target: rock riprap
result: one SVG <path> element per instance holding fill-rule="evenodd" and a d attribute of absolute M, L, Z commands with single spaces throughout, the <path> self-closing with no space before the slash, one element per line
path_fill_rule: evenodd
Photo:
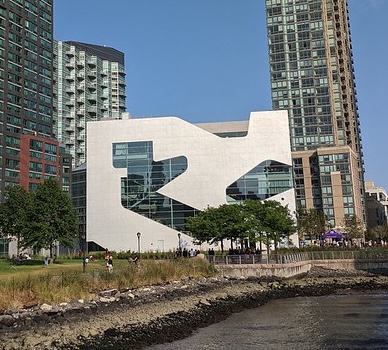
<path fill-rule="evenodd" d="M 184 337 L 197 328 L 222 320 L 234 312 L 247 308 L 257 307 L 275 298 L 286 298 L 299 296 L 323 295 L 354 290 L 375 290 L 388 288 L 388 277 L 374 275 L 364 272 L 335 270 L 315 268 L 304 278 L 289 280 L 232 279 L 225 277 L 215 278 L 189 279 L 136 289 L 110 290 L 102 291 L 91 301 L 80 300 L 56 305 L 42 304 L 19 310 L 9 310 L 0 315 L 0 347 L 5 350 L 84 349 L 140 349 L 148 345 L 170 341 Z"/>

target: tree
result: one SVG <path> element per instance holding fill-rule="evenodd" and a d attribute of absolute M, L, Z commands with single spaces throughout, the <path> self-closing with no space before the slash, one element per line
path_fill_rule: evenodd
<path fill-rule="evenodd" d="M 279 243 L 285 240 L 288 240 L 290 235 L 294 233 L 296 229 L 294 220 L 291 216 L 288 208 L 281 205 L 279 202 L 271 200 L 262 202 L 252 200 L 248 200 L 243 203 L 244 210 L 248 212 L 253 223 L 252 223 L 254 235 L 259 242 L 265 244 L 267 248 L 267 252 L 269 252 L 271 243 L 274 244 L 275 249 L 277 249 Z"/>
<path fill-rule="evenodd" d="M 283 206 L 277 201 L 270 200 L 264 202 L 264 210 L 261 224 L 260 224 L 265 233 L 265 238 L 267 247 L 267 251 L 269 254 L 270 245 L 272 241 L 276 250 L 279 243 L 285 240 L 288 240 L 290 235 L 292 235 L 296 230 L 295 224 L 293 219 L 291 216 L 288 208 Z"/>
<path fill-rule="evenodd" d="M 217 208 L 208 208 L 194 217 L 189 218 L 186 223 L 186 226 L 198 243 L 206 242 L 211 243 L 219 242 L 223 252 L 223 241 L 227 239 L 231 240 L 231 247 L 238 239 L 242 246 L 245 240 L 251 244 L 258 242 L 264 242 L 269 250 L 270 242 L 274 242 L 276 248 L 279 243 L 295 232 L 294 222 L 287 208 L 275 201 L 269 201 L 263 202 L 251 200 L 247 200 L 239 204 L 222 205 Z"/>
<path fill-rule="evenodd" d="M 43 183 L 38 185 L 36 192 L 32 193 L 33 203 L 30 218 L 30 223 L 23 235 L 21 244 L 25 247 L 31 247 L 37 250 L 44 248 L 50 250 L 50 255 L 52 255 L 52 248 L 56 242 L 67 247 L 72 247 L 78 236 L 78 219 L 74 208 L 68 195 L 62 191 L 58 181 L 53 179 L 48 179 Z"/>
<path fill-rule="evenodd" d="M 265 223 L 265 206 L 264 202 L 259 201 L 255 200 L 247 200 L 242 203 L 242 207 L 250 221 L 252 225 L 252 229 L 249 234 L 249 238 L 250 242 L 260 242 L 260 251 L 262 243 L 266 243 L 267 240 L 265 234 L 266 230 Z"/>
<path fill-rule="evenodd" d="M 362 222 L 358 217 L 354 215 L 350 216 L 346 216 L 344 219 L 343 223 L 343 227 L 346 233 L 348 238 L 357 239 L 364 238 L 364 227 Z"/>
<path fill-rule="evenodd" d="M 19 255 L 20 248 L 22 247 L 21 240 L 27 228 L 30 221 L 29 219 L 32 208 L 32 196 L 26 189 L 18 185 L 8 186 L 5 191 L 4 201 L 0 205 L 0 224 L 2 236 L 9 237 L 17 241 L 17 255 Z"/>
<path fill-rule="evenodd" d="M 222 253 L 224 250 L 224 239 L 230 239 L 232 242 L 238 239 L 242 240 L 246 235 L 246 233 L 249 229 L 249 222 L 244 217 L 244 213 L 238 204 L 223 204 L 216 208 L 214 207 L 209 207 L 194 217 L 188 218 L 186 226 L 197 242 L 201 243 L 203 242 L 207 242 L 211 244 L 220 243 Z"/>
<path fill-rule="evenodd" d="M 217 208 L 218 219 L 221 227 L 222 235 L 222 239 L 228 239 L 231 241 L 231 245 L 233 248 L 233 242 L 239 240 L 241 244 L 241 248 L 243 248 L 243 243 L 245 239 L 248 239 L 249 233 L 252 229 L 252 223 L 246 213 L 242 208 L 240 204 L 223 204 Z M 223 245 L 222 248 L 223 251 Z"/>
<path fill-rule="evenodd" d="M 186 222 L 186 228 L 190 231 L 196 242 L 200 244 L 206 242 L 212 244 L 218 242 L 220 234 L 219 235 L 217 224 L 212 220 L 214 208 L 210 207 L 205 210 L 192 217 L 189 217 Z"/>
<path fill-rule="evenodd" d="M 314 208 L 310 209 L 300 209 L 296 211 L 298 233 L 300 239 L 304 239 L 305 236 L 309 236 L 311 237 L 319 235 L 326 231 L 326 222 L 324 213 Z M 315 237 L 318 239 L 320 237 Z"/>
<path fill-rule="evenodd" d="M 382 241 L 387 242 L 388 240 L 388 224 L 384 222 L 384 224 L 376 226 L 367 230 L 365 236 L 365 240 L 367 241 L 371 240 L 372 241 L 376 241 L 380 243 Z"/>

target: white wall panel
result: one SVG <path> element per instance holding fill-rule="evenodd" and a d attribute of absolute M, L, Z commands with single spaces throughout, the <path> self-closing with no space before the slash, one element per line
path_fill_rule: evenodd
<path fill-rule="evenodd" d="M 152 141 L 155 161 L 181 156 L 186 156 L 188 163 L 188 170 L 160 189 L 159 193 L 200 210 L 209 206 L 217 206 L 226 203 L 226 188 L 235 181 L 264 160 L 270 159 L 291 165 L 291 156 L 289 138 L 288 118 L 286 110 L 273 112 L 252 112 L 249 121 L 248 136 L 239 138 L 221 138 L 181 119 L 173 117 L 138 119 L 110 120 L 94 122 L 89 122 L 87 126 L 87 239 L 115 251 L 137 250 L 137 232 L 141 232 L 141 251 L 148 251 L 163 246 L 165 250 L 175 249 L 178 245 L 177 231 L 124 208 L 120 200 L 120 178 L 126 176 L 126 169 L 114 169 L 112 162 L 112 144 L 120 142 Z M 293 211 L 295 206 L 294 191 L 290 190 L 279 196 Z M 182 241 L 186 242 L 192 247 L 190 237 L 182 234 Z"/>

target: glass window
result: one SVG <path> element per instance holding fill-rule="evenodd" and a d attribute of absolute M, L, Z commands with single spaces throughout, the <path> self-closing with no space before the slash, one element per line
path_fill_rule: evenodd
<path fill-rule="evenodd" d="M 153 161 L 153 145 L 151 141 L 139 142 L 115 143 L 112 148 L 113 158 L 113 166 L 116 168 L 127 168 L 127 176 L 121 179 L 121 202 L 124 207 L 175 229 L 185 231 L 185 218 L 195 215 L 195 209 L 157 193 L 159 189 L 186 171 L 187 167 L 187 160 L 184 156 L 158 161 Z"/>
<path fill-rule="evenodd" d="M 227 201 L 230 203 L 241 201 L 249 199 L 263 200 L 288 190 L 293 187 L 292 178 L 291 166 L 286 165 L 272 160 L 267 160 L 257 166 L 249 172 L 228 187 L 226 191 Z"/>

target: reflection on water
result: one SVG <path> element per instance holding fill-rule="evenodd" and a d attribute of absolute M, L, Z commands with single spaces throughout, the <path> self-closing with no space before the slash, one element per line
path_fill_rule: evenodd
<path fill-rule="evenodd" d="M 232 315 L 227 320 L 196 331 L 193 335 L 185 339 L 171 343 L 149 347 L 148 350 L 170 350 L 174 349 L 197 350 L 213 350 L 217 349 L 228 350 L 244 349 L 283 350 L 366 350 L 388 350 L 388 293 L 364 293 L 366 294 L 342 295 L 286 299 L 273 301 L 263 306 Z"/>

